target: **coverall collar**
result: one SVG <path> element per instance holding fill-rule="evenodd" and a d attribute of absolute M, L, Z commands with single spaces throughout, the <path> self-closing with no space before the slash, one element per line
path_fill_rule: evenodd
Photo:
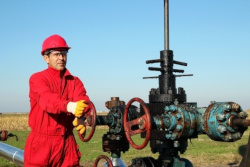
<path fill-rule="evenodd" d="M 55 76 L 57 76 L 61 78 L 66 76 L 71 75 L 69 71 L 68 71 L 66 67 L 65 69 L 62 73 L 64 74 L 61 76 L 61 71 L 59 70 L 57 70 L 49 66 L 48 67 L 48 71 L 49 71 Z"/>

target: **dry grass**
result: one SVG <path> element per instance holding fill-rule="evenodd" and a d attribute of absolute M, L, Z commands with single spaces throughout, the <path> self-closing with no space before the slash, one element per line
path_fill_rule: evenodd
<path fill-rule="evenodd" d="M 28 125 L 28 114 L 1 114 L 0 117 L 0 128 L 1 128 L 0 130 L 5 130 L 10 131 L 12 130 L 17 131 L 30 130 L 30 127 Z"/>
<path fill-rule="evenodd" d="M 28 125 L 28 114 L 0 114 L 0 130 L 14 131 L 18 131 L 31 130 L 29 126 Z M 108 126 L 96 126 L 96 129 L 108 129 Z M 103 113 L 99 115 L 104 115 Z"/>

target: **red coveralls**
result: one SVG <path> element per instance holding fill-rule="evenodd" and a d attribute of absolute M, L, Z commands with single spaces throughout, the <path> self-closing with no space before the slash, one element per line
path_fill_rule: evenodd
<path fill-rule="evenodd" d="M 86 94 L 86 91 L 83 84 L 78 77 L 72 76 L 66 68 L 63 78 L 60 78 L 60 71 L 54 69 L 50 67 L 46 70 L 36 73 L 31 76 L 29 81 L 30 89 L 29 95 L 30 99 L 30 105 L 31 109 L 29 115 L 29 125 L 31 128 L 31 132 L 27 139 L 24 151 L 24 163 L 25 167 L 36 166 L 62 167 L 69 166 L 79 166 L 79 162 L 81 154 L 78 149 L 73 133 L 73 127 L 72 123 L 75 118 L 73 114 L 67 112 L 66 108 L 69 101 L 89 100 L 89 98 Z"/>

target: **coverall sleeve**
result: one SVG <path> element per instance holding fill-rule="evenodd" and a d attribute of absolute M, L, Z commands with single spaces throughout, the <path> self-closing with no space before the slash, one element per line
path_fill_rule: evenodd
<path fill-rule="evenodd" d="M 44 110 L 49 113 L 58 114 L 62 112 L 66 112 L 67 104 L 70 101 L 64 100 L 63 101 L 60 97 L 60 94 L 52 92 L 52 91 L 49 86 L 49 83 L 45 78 L 38 75 L 32 75 L 30 78 L 29 82 L 30 90 L 29 96 L 31 101 L 33 100 Z"/>
<path fill-rule="evenodd" d="M 81 100 L 89 101 L 90 100 L 87 94 L 86 95 L 86 90 L 83 84 L 79 78 L 75 77 L 75 88 L 73 96 L 73 101 L 75 102 Z M 90 106 L 89 106 L 85 109 L 85 113 L 86 112 L 90 111 Z"/>
<path fill-rule="evenodd" d="M 82 82 L 79 78 L 75 77 L 75 89 L 73 95 L 73 101 L 75 102 L 81 100 L 89 100 L 89 98 L 87 94 L 86 95 L 86 90 Z"/>

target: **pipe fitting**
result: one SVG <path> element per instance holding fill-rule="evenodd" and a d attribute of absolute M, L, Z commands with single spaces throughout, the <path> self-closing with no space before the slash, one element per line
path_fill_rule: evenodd
<path fill-rule="evenodd" d="M 176 128 L 179 133 L 182 129 L 183 128 L 182 125 L 177 125 Z"/>
<path fill-rule="evenodd" d="M 182 114 L 181 113 L 177 113 L 176 115 L 176 119 L 179 120 L 182 118 Z"/>
<path fill-rule="evenodd" d="M 216 118 L 217 120 L 222 122 L 226 120 L 226 115 L 222 113 L 218 113 L 216 116 Z"/>
<path fill-rule="evenodd" d="M 177 111 L 177 107 L 175 105 L 171 105 L 170 108 L 171 111 L 172 109 L 172 112 L 176 112 Z"/>
<path fill-rule="evenodd" d="M 227 130 L 227 128 L 223 125 L 219 125 L 217 129 L 218 132 L 222 134 L 224 134 Z"/>

